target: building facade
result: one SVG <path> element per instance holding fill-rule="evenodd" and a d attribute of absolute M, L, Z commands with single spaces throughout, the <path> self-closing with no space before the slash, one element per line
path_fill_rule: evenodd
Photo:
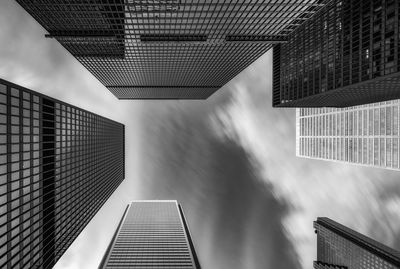
<path fill-rule="evenodd" d="M 88 1 L 84 0 L 64 1 L 42 0 L 33 1 L 27 0 L 16 0 L 19 4 L 37 20 L 48 32 L 48 37 L 54 38 L 74 56 L 101 82 L 119 99 L 205 99 L 215 92 L 277 43 L 285 42 L 288 34 L 310 17 L 329 0 L 293 0 L 289 2 L 281 0 L 276 1 L 254 0 L 223 1 L 159 0 L 150 1 L 144 0 L 98 0 Z"/>
<path fill-rule="evenodd" d="M 124 125 L 0 79 L 0 268 L 51 268 L 124 179 Z"/>
<path fill-rule="evenodd" d="M 99 267 L 103 269 L 114 268 L 157 268 L 161 269 L 165 268 L 200 269 L 200 265 L 198 261 L 190 234 L 181 206 L 176 201 L 164 200 L 150 200 L 146 201 L 137 201 L 131 202 L 126 209 L 115 234 Z"/>
<path fill-rule="evenodd" d="M 349 228 L 338 223 L 328 218 L 319 218 L 314 223 L 314 228 L 317 235 L 317 261 L 314 262 L 314 269 L 325 269 L 329 268 L 336 269 L 400 269 L 400 252 L 386 246 Z"/>
<path fill-rule="evenodd" d="M 282 107 L 345 107 L 391 100 L 400 98 L 400 93 L 398 89 L 400 85 L 399 45 L 399 1 L 393 0 L 354 0 L 350 1 L 332 0 L 307 21 L 290 34 L 286 44 L 276 44 L 273 53 L 273 106 Z"/>
<path fill-rule="evenodd" d="M 296 111 L 296 155 L 300 157 L 340 162 L 396 170 L 400 170 L 399 156 L 400 152 L 399 148 L 400 144 L 400 115 L 400 100 L 389 101 L 346 108 L 298 108 Z"/>

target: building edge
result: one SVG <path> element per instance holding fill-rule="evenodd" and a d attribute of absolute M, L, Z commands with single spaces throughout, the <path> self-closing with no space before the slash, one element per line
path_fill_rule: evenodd
<path fill-rule="evenodd" d="M 130 204 L 128 204 L 125 209 L 120 221 L 110 242 L 106 250 L 100 263 L 98 267 L 98 269 L 100 269 L 104 268 L 105 265 L 110 252 L 112 248 L 114 242 L 117 236 L 127 212 L 130 206 Z"/>
<path fill-rule="evenodd" d="M 123 166 L 122 164 L 123 170 L 123 181 L 126 177 L 125 172 L 126 170 L 126 166 L 125 168 L 126 164 L 125 160 L 126 158 L 126 153 L 125 146 L 126 148 L 125 139 L 125 126 L 126 125 L 122 124 L 122 134 L 123 138 L 122 136 L 123 142 L 122 140 L 123 152 Z"/>
<path fill-rule="evenodd" d="M 11 87 L 26 91 L 33 92 L 34 92 L 42 98 L 45 98 L 51 101 L 56 102 L 63 105 L 67 105 L 73 108 L 80 110 L 84 112 L 90 113 L 102 118 L 122 125 L 125 127 L 125 125 L 117 121 L 99 114 L 96 112 L 91 111 L 74 105 L 64 101 L 49 96 L 33 89 L 28 88 L 12 82 L 8 80 L 0 78 L 0 84 L 6 84 Z"/>
<path fill-rule="evenodd" d="M 186 219 L 183 210 L 182 206 L 178 203 L 178 208 L 181 215 L 182 220 L 187 236 L 189 244 L 192 254 L 196 269 L 201 269 L 201 268 L 194 246 L 189 228 L 186 222 Z"/>

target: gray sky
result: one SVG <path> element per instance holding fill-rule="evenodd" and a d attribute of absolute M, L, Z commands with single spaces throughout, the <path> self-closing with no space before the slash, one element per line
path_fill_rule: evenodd
<path fill-rule="evenodd" d="M 295 112 L 291 109 L 271 109 L 271 53 L 265 55 L 206 101 L 119 101 L 64 49 L 54 40 L 44 38 L 45 30 L 12 0 L 2 0 L 0 6 L 0 77 L 29 88 L 126 124 L 126 179 L 58 262 L 55 268 L 88 269 L 97 267 L 127 203 L 135 199 L 177 199 L 184 208 L 203 269 L 214 268 L 247 268 L 310 268 L 315 257 L 316 238 L 311 223 L 318 216 L 327 216 L 400 250 L 400 185 L 398 172 L 320 161 L 295 158 Z"/>

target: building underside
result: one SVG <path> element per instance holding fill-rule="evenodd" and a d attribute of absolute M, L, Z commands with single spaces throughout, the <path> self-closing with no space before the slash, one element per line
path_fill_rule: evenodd
<path fill-rule="evenodd" d="M 271 48 L 273 44 L 284 43 L 289 34 L 329 1 L 324 0 L 288 1 L 222 1 L 156 0 L 152 1 L 138 0 L 89 0 L 60 1 L 40 0 L 36 1 L 16 0 L 50 33 L 46 36 L 55 38 L 74 56 L 103 84 L 119 99 L 205 99 L 211 95 Z"/>

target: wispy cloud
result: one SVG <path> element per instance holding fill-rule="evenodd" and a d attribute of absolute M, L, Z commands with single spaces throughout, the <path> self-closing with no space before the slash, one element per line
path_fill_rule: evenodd
<path fill-rule="evenodd" d="M 145 126 L 147 151 L 143 155 L 146 161 L 142 167 L 143 173 L 141 177 L 146 185 L 148 198 L 169 199 L 177 199 L 184 207 L 201 263 L 203 268 L 217 268 L 221 269 L 236 268 L 256 269 L 261 268 L 300 268 L 291 243 L 287 239 L 281 223 L 288 209 L 287 204 L 276 199 L 272 193 L 270 185 L 262 181 L 254 164 L 250 161 L 249 156 L 243 148 L 232 141 L 220 140 L 213 131 L 209 118 L 210 114 L 229 99 L 231 89 L 227 87 L 211 99 L 205 102 L 174 103 L 169 109 L 162 109 L 158 106 L 150 106 L 151 112 L 147 117 L 150 124 Z"/>
<path fill-rule="evenodd" d="M 243 146 L 260 166 L 260 172 L 264 181 L 272 184 L 275 197 L 291 204 L 291 209 L 284 222 L 284 226 L 293 242 L 302 260 L 303 268 L 309 268 L 316 256 L 316 242 L 312 227 L 312 221 L 318 216 L 329 216 L 364 233 L 368 234 L 385 243 L 393 246 L 394 240 L 399 234 L 398 226 L 400 209 L 397 198 L 385 199 L 382 195 L 381 189 L 388 184 L 399 184 L 397 172 L 328 162 L 295 158 L 295 111 L 291 109 L 272 109 L 271 104 L 272 78 L 271 73 L 271 52 L 254 64 L 232 82 L 235 87 L 231 103 L 220 109 L 212 119 L 216 131 L 222 138 L 232 140 Z"/>

